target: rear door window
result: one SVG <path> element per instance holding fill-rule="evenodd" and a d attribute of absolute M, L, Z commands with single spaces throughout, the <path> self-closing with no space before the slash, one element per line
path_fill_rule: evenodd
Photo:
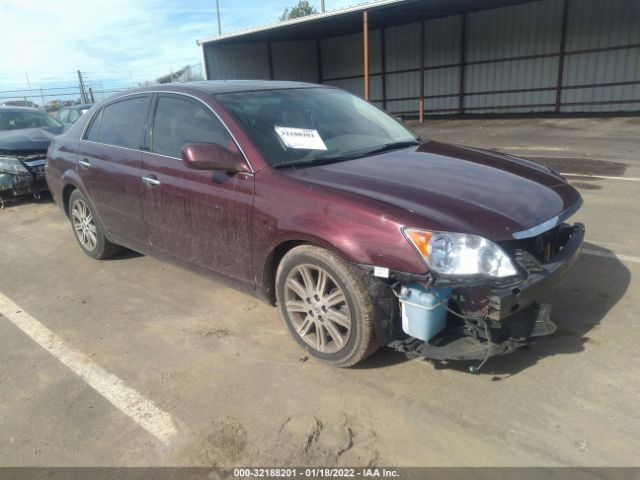
<path fill-rule="evenodd" d="M 228 148 L 231 138 L 225 127 L 209 109 L 198 101 L 173 95 L 159 95 L 157 104 L 153 129 L 151 151 L 159 154 L 177 158 L 182 158 L 181 149 L 185 144 L 196 143 L 213 143 Z"/>
<path fill-rule="evenodd" d="M 144 142 L 144 134 L 148 103 L 150 97 L 146 95 L 124 99 L 108 105 L 103 108 L 98 138 L 100 143 L 133 149 L 141 149 Z"/>

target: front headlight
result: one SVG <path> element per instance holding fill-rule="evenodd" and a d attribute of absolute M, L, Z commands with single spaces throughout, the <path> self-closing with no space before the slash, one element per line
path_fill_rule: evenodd
<path fill-rule="evenodd" d="M 27 169 L 18 159 L 10 157 L 4 157 L 0 156 L 0 173 L 15 174 L 13 175 L 22 174 L 28 174 L 29 172 Z"/>
<path fill-rule="evenodd" d="M 480 236 L 467 234 L 443 232 L 435 232 L 416 229 L 404 228 L 402 232 L 423 258 L 429 268 L 438 274 L 447 275 L 461 275 L 466 276 L 481 275 L 493 277 L 508 277 L 518 274 L 513 262 L 499 246 L 493 242 Z"/>

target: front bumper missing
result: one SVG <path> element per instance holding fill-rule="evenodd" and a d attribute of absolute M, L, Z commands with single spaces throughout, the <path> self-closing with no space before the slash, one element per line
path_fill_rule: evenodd
<path fill-rule="evenodd" d="M 572 226 L 567 241 L 559 252 L 547 263 L 543 265 L 543 269 L 538 272 L 530 272 L 527 278 L 522 282 L 514 286 L 492 289 L 490 298 L 491 310 L 489 317 L 495 320 L 501 320 L 537 301 L 548 291 L 560 281 L 575 264 L 581 252 L 585 233 L 585 228 L 583 224 L 577 223 Z"/>
<path fill-rule="evenodd" d="M 519 283 L 509 286 L 497 286 L 487 287 L 489 309 L 484 317 L 463 318 L 449 314 L 446 327 L 437 335 L 427 342 L 409 337 L 393 341 L 389 345 L 399 351 L 436 360 L 485 360 L 490 357 L 508 354 L 528 344 L 532 338 L 553 334 L 557 328 L 550 318 L 550 305 L 537 303 L 543 296 L 560 281 L 574 265 L 579 257 L 584 239 L 585 227 L 578 223 L 571 227 L 567 225 L 563 233 L 566 237 L 556 255 L 538 271 L 529 271 L 526 278 Z M 459 291 L 464 292 L 466 287 L 461 287 Z"/>
<path fill-rule="evenodd" d="M 489 357 L 505 355 L 529 344 L 532 338 L 554 334 L 556 326 L 550 319 L 551 307 L 547 304 L 534 304 L 511 316 L 503 322 L 495 322 L 489 321 L 488 326 L 489 337 L 483 334 L 483 330 L 469 329 L 463 322 L 450 321 L 445 329 L 427 343 L 411 337 L 403 340 L 397 340 L 388 345 L 393 348 L 410 355 L 416 355 L 439 361 L 452 360 L 483 360 Z"/>

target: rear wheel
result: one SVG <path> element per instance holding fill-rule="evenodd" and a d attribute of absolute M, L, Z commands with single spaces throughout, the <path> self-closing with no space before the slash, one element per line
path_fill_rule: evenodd
<path fill-rule="evenodd" d="M 344 367 L 352 366 L 366 358 L 377 349 L 377 345 L 374 330 L 374 309 L 369 293 L 359 277 L 347 263 L 329 251 L 315 246 L 303 245 L 288 252 L 280 263 L 276 276 L 276 294 L 281 314 L 287 326 L 298 343 L 313 356 L 332 365 Z"/>
<path fill-rule="evenodd" d="M 84 253 L 93 258 L 99 260 L 109 258 L 123 249 L 119 246 L 108 241 L 105 235 L 104 230 L 87 199 L 82 192 L 78 190 L 74 190 L 71 195 L 69 201 L 69 215 L 72 227 L 75 237 Z"/>

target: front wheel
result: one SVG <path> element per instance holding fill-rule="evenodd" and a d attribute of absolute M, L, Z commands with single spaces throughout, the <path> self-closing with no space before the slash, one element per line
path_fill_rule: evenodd
<path fill-rule="evenodd" d="M 346 262 L 327 250 L 309 245 L 304 245 L 295 248 L 286 254 L 280 263 L 276 276 L 276 294 L 281 314 L 288 328 L 298 343 L 313 356 L 327 363 L 342 367 L 352 366 L 370 356 L 377 348 L 374 326 L 374 310 L 370 295 L 360 278 Z"/>
<path fill-rule="evenodd" d="M 78 190 L 74 190 L 71 195 L 69 201 L 69 216 L 75 237 L 84 253 L 93 258 L 99 260 L 105 259 L 110 257 L 122 250 L 122 247 L 112 243 L 107 239 L 104 230 L 91 206 L 89 202 L 82 192 Z"/>

